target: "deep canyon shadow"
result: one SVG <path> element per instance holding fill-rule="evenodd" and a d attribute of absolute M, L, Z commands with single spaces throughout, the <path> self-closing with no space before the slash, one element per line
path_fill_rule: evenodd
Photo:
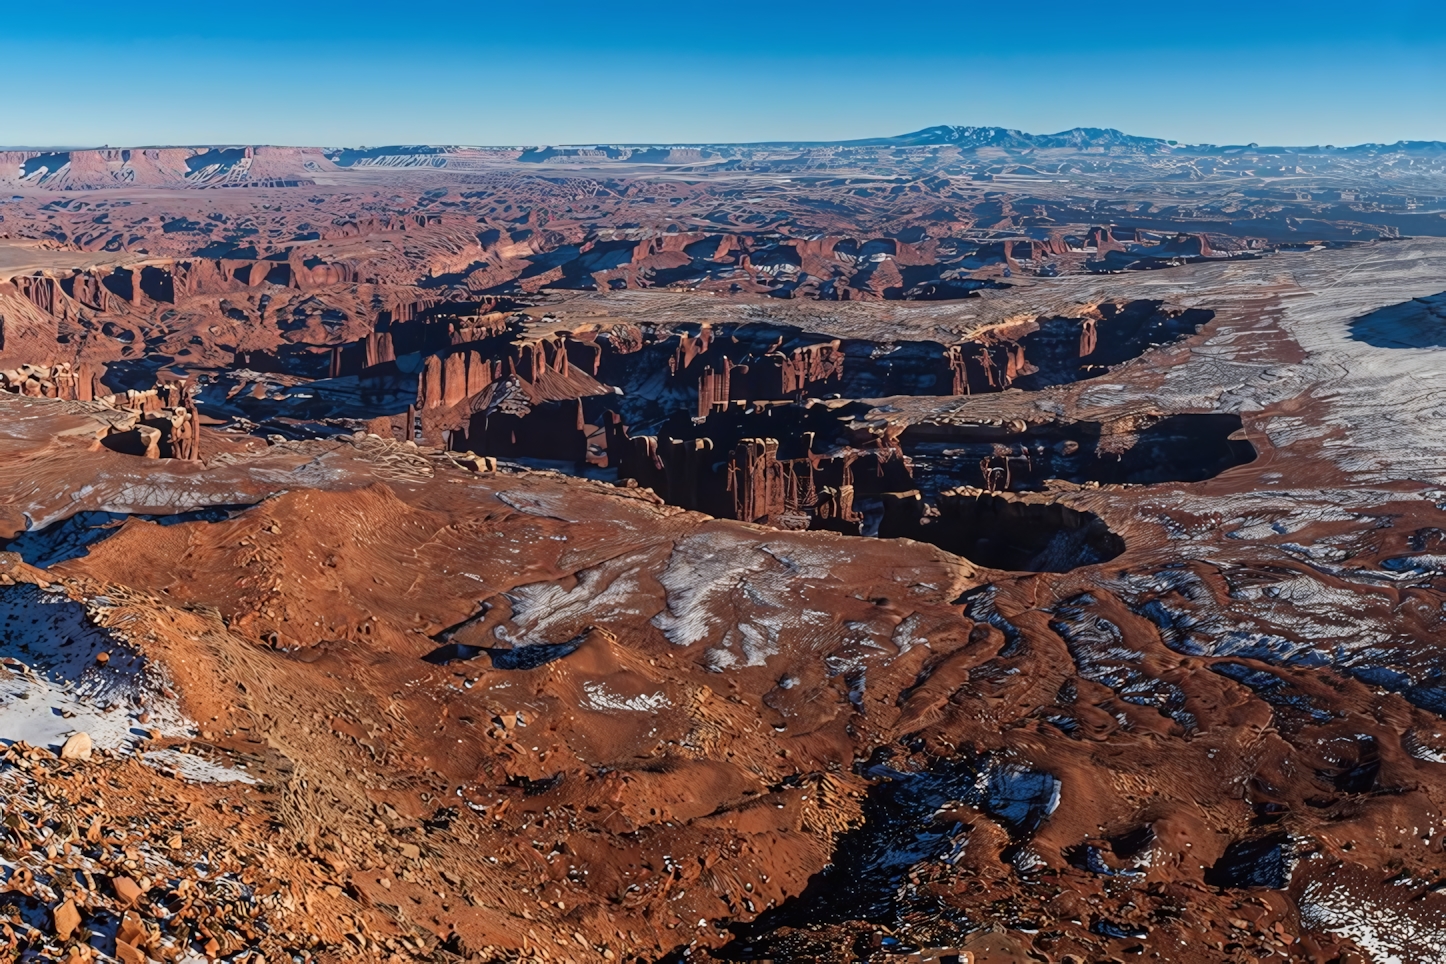
<path fill-rule="evenodd" d="M 1435 348 L 1446 347 L 1446 291 L 1439 294 L 1377 309 L 1353 320 L 1349 326 L 1351 339 L 1380 348 Z"/>

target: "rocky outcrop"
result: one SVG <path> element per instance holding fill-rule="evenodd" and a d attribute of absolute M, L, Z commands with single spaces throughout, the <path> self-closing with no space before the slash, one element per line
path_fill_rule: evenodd
<path fill-rule="evenodd" d="M 1115 239 L 1111 227 L 1095 227 L 1090 230 L 1088 245 L 1096 249 L 1097 257 L 1102 258 L 1110 251 L 1118 251 L 1122 252 L 1126 250 L 1126 246 Z"/>
<path fill-rule="evenodd" d="M 493 311 L 489 312 L 442 316 L 448 324 L 452 345 L 463 345 L 487 340 L 503 334 L 508 328 L 510 316 L 507 312 Z"/>
<path fill-rule="evenodd" d="M 601 444 L 606 406 L 595 400 L 613 397 L 614 392 L 588 372 L 597 370 L 601 347 L 594 341 L 582 341 L 560 334 L 506 343 L 494 338 L 491 347 L 453 350 L 428 355 L 423 362 L 416 404 L 422 423 L 422 439 L 455 451 L 469 451 L 483 456 L 522 457 L 579 463 L 592 460 L 605 465 Z"/>
<path fill-rule="evenodd" d="M 1124 552 L 1124 541 L 1110 530 L 1098 516 L 1069 507 L 1049 497 L 1010 497 L 967 487 L 942 492 L 937 507 L 927 505 L 917 490 L 889 494 L 885 500 L 885 511 L 879 534 L 884 537 L 906 537 L 931 543 L 987 567 L 996 569 L 1058 572 L 1106 561 Z"/>
<path fill-rule="evenodd" d="M 576 466 L 592 461 L 590 447 L 605 413 L 592 397 L 541 401 L 534 399 L 522 379 L 514 374 L 498 382 L 473 400 L 470 414 L 465 423 L 446 432 L 444 440 L 448 449 L 490 457 L 527 458 L 566 463 Z"/>
<path fill-rule="evenodd" d="M 444 355 L 430 355 L 424 361 L 416 406 L 425 413 L 436 408 L 450 408 L 489 387 L 500 373 L 501 364 L 485 358 L 477 351 L 461 351 Z"/>
<path fill-rule="evenodd" d="M 147 458 L 181 459 L 194 461 L 200 459 L 200 418 L 195 401 L 193 384 L 184 381 L 162 380 L 153 389 L 97 396 L 95 400 L 106 407 L 126 412 L 125 417 L 113 420 L 96 436 L 99 443 L 115 451 Z"/>
<path fill-rule="evenodd" d="M 393 362 L 396 358 L 391 336 L 389 332 L 374 332 L 366 336 L 364 343 L 364 368 L 372 368 L 387 362 Z"/>
<path fill-rule="evenodd" d="M 1087 308 L 1075 316 L 1044 317 L 1002 325 L 979 333 L 970 341 L 944 349 L 954 394 L 972 394 L 1002 391 L 1012 387 L 1036 389 L 1092 377 L 1143 353 L 1152 345 L 1179 340 L 1194 333 L 1214 315 L 1201 309 L 1183 312 L 1164 308 L 1159 302 L 1140 301 L 1123 304 L 1105 303 Z"/>
<path fill-rule="evenodd" d="M 607 463 L 617 469 L 619 477 L 653 489 L 665 502 L 720 517 L 790 529 L 821 528 L 858 535 L 863 516 L 854 510 L 855 467 L 865 468 L 865 487 L 874 492 L 879 481 L 887 476 L 893 484 L 908 477 L 907 463 L 891 439 L 847 440 L 844 422 L 849 410 L 835 412 L 822 405 L 758 405 L 748 408 L 736 403 L 699 420 L 674 418 L 660 435 L 631 436 L 619 416 L 612 414 L 606 424 Z"/>
<path fill-rule="evenodd" d="M 567 336 L 559 335 L 526 340 L 502 346 L 496 357 L 489 357 L 480 350 L 458 350 L 429 355 L 425 357 L 416 406 L 425 413 L 440 408 L 449 408 L 485 390 L 500 378 L 515 378 L 526 386 L 526 392 L 534 402 L 570 399 L 591 395 L 606 394 L 611 392 L 583 368 L 574 366 L 572 358 L 580 353 Z M 581 351 L 590 356 L 596 346 L 587 346 Z"/>
<path fill-rule="evenodd" d="M 809 453 L 799 459 L 778 459 L 780 442 L 775 439 L 743 439 L 732 450 L 726 467 L 728 491 L 733 495 L 731 518 L 782 528 L 805 528 L 824 529 L 858 535 L 863 517 L 852 506 L 854 490 L 851 467 L 858 454 L 850 451 L 829 457 Z"/>
<path fill-rule="evenodd" d="M 955 344 L 909 343 L 881 352 L 872 342 L 816 341 L 798 330 L 760 325 L 724 329 L 706 324 L 651 343 L 628 330 L 566 333 L 509 341 L 497 336 L 425 357 L 417 397 L 424 439 L 449 448 L 497 457 L 527 457 L 617 468 L 622 477 L 656 489 L 667 502 L 725 517 L 796 526 L 820 518 L 855 529 L 853 454 L 838 455 L 839 446 L 857 448 L 856 440 L 841 441 L 837 418 L 781 430 L 767 419 L 794 419 L 780 403 L 839 393 L 855 398 L 900 394 L 976 394 L 1076 381 L 1172 332 L 1177 337 L 1199 323 L 1143 303 L 1088 307 L 1075 317 L 1018 320 L 979 332 L 971 341 Z M 632 437 L 628 422 L 688 398 L 697 427 L 670 421 L 668 430 L 648 441 Z M 980 461 L 979 484 L 1005 490 L 1034 475 L 1032 466 L 995 454 Z M 869 490 L 880 493 L 879 475 L 899 478 L 899 471 L 879 469 L 880 454 L 871 453 Z M 756 415 L 765 421 L 754 430 L 745 426 Z M 488 331 L 503 330 L 500 317 Z"/>
<path fill-rule="evenodd" d="M 51 366 L 23 365 L 15 369 L 0 371 L 0 390 L 27 396 L 89 401 L 105 394 L 98 377 L 86 363 L 73 367 L 68 363 L 62 362 Z"/>
<path fill-rule="evenodd" d="M 142 424 L 155 430 L 160 434 L 155 443 L 159 457 L 192 460 L 200 458 L 199 439 L 200 429 L 198 412 L 193 405 L 171 408 L 164 408 L 142 418 Z"/>
<path fill-rule="evenodd" d="M 802 346 L 788 352 L 772 351 L 757 357 L 743 351 L 741 360 L 736 362 L 726 354 L 715 352 L 708 356 L 716 359 L 712 364 L 703 366 L 697 377 L 698 413 L 700 417 L 727 407 L 732 401 L 777 400 L 824 394 L 841 386 L 845 360 L 838 340 L 822 344 Z M 687 370 L 674 369 L 675 377 Z"/>

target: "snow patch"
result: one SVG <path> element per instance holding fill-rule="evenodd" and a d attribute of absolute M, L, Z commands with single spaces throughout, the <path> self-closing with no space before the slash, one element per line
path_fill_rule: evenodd
<path fill-rule="evenodd" d="M 258 780 L 241 770 L 220 765 L 198 755 L 170 749 L 162 749 L 141 754 L 143 761 L 158 769 L 170 770 L 183 779 L 198 783 L 221 783 L 236 782 L 256 785 Z"/>
<path fill-rule="evenodd" d="M 1422 961 L 1438 961 L 1446 959 L 1446 919 L 1424 906 L 1413 908 L 1404 902 L 1386 901 L 1343 882 L 1327 879 L 1311 881 L 1306 887 L 1300 902 L 1300 914 L 1303 925 L 1351 939 L 1377 964 L 1411 964 Z"/>
<path fill-rule="evenodd" d="M 632 555 L 578 573 L 576 583 L 570 590 L 555 582 L 538 582 L 517 587 L 505 594 L 511 606 L 511 618 L 508 624 L 500 624 L 493 630 L 496 638 L 517 648 L 574 634 L 583 624 L 601 624 L 637 614 L 644 601 L 637 577 L 641 556 Z"/>
<path fill-rule="evenodd" d="M 0 743 L 22 742 L 57 750 L 70 735 L 84 730 L 98 748 L 129 751 L 133 741 L 154 729 L 169 735 L 185 735 L 189 726 L 174 700 L 165 696 L 166 682 L 159 671 L 121 637 L 90 622 L 85 607 L 61 593 L 23 585 L 0 589 Z M 143 704 L 150 715 L 143 729 L 137 718 Z"/>
<path fill-rule="evenodd" d="M 780 543 L 759 544 L 746 536 L 716 531 L 704 531 L 679 540 L 658 580 L 666 595 L 666 608 L 651 620 L 672 644 L 685 647 L 708 642 L 705 662 L 716 671 L 738 665 L 762 666 L 769 657 L 780 652 L 786 638 L 805 651 L 815 651 L 840 638 L 832 613 L 802 607 L 809 580 L 833 580 L 829 552 Z"/>
<path fill-rule="evenodd" d="M 588 708 L 601 711 L 616 710 L 642 712 L 654 712 L 673 706 L 663 692 L 627 697 L 609 691 L 605 684 L 597 682 L 586 682 L 583 688 L 587 695 L 584 705 Z"/>

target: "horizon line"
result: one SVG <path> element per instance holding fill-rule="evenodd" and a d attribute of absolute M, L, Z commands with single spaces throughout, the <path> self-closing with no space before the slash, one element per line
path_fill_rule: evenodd
<path fill-rule="evenodd" d="M 1308 150 L 1350 150 L 1411 145 L 1446 146 L 1446 140 L 1400 138 L 1395 141 L 1366 141 L 1353 144 L 1284 144 L 1188 142 L 1145 135 L 1127 134 L 1119 129 L 1078 126 L 1051 133 L 1042 134 L 998 126 L 940 124 L 896 135 L 828 140 L 680 141 L 605 141 L 505 143 L 491 144 L 452 142 L 400 142 L 350 145 L 309 143 L 225 142 L 220 141 L 166 144 L 38 145 L 0 145 L 0 152 L 67 153 L 108 150 L 173 150 L 207 148 L 250 148 L 313 149 L 323 151 L 372 151 L 390 147 L 414 149 L 525 150 L 602 147 L 635 148 L 758 147 L 847 147 L 892 146 L 907 147 L 954 146 L 947 142 L 936 144 L 899 144 L 893 143 L 935 131 L 949 130 L 998 132 L 1028 138 L 1054 138 L 1081 132 L 1116 135 L 1131 141 L 1153 143 L 1170 149 L 1267 150 L 1299 151 Z"/>

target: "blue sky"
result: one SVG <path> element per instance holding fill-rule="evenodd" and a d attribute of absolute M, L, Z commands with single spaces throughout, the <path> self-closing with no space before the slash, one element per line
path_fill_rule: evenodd
<path fill-rule="evenodd" d="M 1190 142 L 1335 143 L 1446 138 L 1446 0 L 1398 0 L 1386 3 L 1240 0 L 1187 4 L 1168 0 L 917 2 L 664 3 L 651 0 L 606 3 L 310 0 L 292 5 L 73 0 L 61 6 L 29 2 L 6 14 L 0 42 L 0 145 L 270 143 L 348 146 L 411 143 L 513 144 L 838 139 L 900 133 L 940 123 L 1008 126 L 1036 132 L 1095 125 Z"/>

